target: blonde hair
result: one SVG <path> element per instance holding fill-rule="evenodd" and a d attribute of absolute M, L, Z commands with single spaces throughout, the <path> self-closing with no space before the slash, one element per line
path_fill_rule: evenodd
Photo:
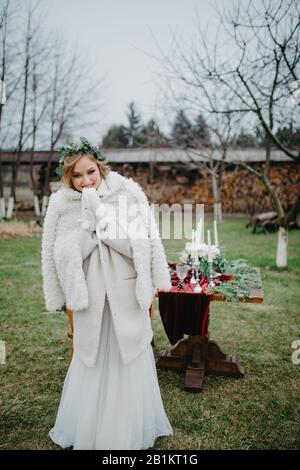
<path fill-rule="evenodd" d="M 67 157 L 64 161 L 63 170 L 61 177 L 62 182 L 68 187 L 76 190 L 72 183 L 72 172 L 76 164 L 82 157 L 87 156 L 98 166 L 101 177 L 105 179 L 107 175 L 111 170 L 110 166 L 104 161 L 97 160 L 94 156 L 87 153 L 77 153 Z"/>

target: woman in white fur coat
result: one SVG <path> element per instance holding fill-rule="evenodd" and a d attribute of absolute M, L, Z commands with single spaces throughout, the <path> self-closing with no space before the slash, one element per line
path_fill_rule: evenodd
<path fill-rule="evenodd" d="M 73 311 L 74 324 L 73 357 L 65 379 L 55 424 L 49 434 L 54 442 L 64 448 L 72 446 L 76 449 L 142 449 L 152 447 L 157 437 L 173 433 L 162 403 L 151 342 L 153 336 L 149 314 L 150 305 L 157 289 L 170 289 L 170 278 L 164 250 L 147 198 L 138 184 L 110 170 L 99 150 L 82 137 L 79 145 L 62 146 L 59 170 L 62 174 L 63 187 L 51 195 L 44 223 L 42 242 L 42 268 L 45 303 L 48 311 L 58 310 L 65 305 Z"/>

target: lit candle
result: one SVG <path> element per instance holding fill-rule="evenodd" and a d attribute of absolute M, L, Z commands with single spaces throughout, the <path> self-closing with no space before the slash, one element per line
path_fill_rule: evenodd
<path fill-rule="evenodd" d="M 216 247 L 220 246 L 219 245 L 218 237 L 217 228 L 217 223 L 215 219 L 214 222 L 214 239 Z"/>
<path fill-rule="evenodd" d="M 208 248 L 208 262 L 212 262 L 212 256 L 211 247 L 211 243 L 210 230 L 207 231 Z"/>

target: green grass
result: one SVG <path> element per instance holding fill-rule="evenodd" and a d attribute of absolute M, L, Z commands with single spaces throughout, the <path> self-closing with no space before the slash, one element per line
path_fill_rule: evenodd
<path fill-rule="evenodd" d="M 214 302 L 211 307 L 210 324 L 210 335 L 230 354 L 238 357 L 246 372 L 245 379 L 206 376 L 204 391 L 200 394 L 193 394 L 183 391 L 183 374 L 167 371 L 158 371 L 159 382 L 166 411 L 174 430 L 174 436 L 158 438 L 154 449 L 300 449 L 300 402 L 299 398 L 300 366 L 291 362 L 293 340 L 300 339 L 300 321 L 299 317 L 300 295 L 299 283 L 300 273 L 300 231 L 291 231 L 289 235 L 289 269 L 279 272 L 274 265 L 276 249 L 276 234 L 252 234 L 246 230 L 244 220 L 226 220 L 220 229 L 219 235 L 229 258 L 245 257 L 251 264 L 261 268 L 265 300 L 262 305 L 244 304 L 236 307 L 223 302 Z M 50 314 L 45 312 L 41 287 L 40 256 L 40 237 L 35 237 L 1 241 L 0 284 L 0 306 L 1 312 L 0 339 L 5 341 L 7 350 L 6 365 L 0 365 L 0 449 L 58 449 L 48 437 L 48 430 L 53 426 L 59 402 L 71 345 L 67 337 L 68 323 L 64 314 Z M 161 350 L 170 347 L 159 317 L 156 304 L 156 315 L 153 324 L 156 342 L 155 355 Z M 175 261 L 179 251 L 183 248 L 184 241 L 164 241 L 169 259 Z"/>

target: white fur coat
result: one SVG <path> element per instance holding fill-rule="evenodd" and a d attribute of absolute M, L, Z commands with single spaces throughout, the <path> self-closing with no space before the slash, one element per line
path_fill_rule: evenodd
<path fill-rule="evenodd" d="M 70 188 L 64 187 L 51 195 L 44 222 L 42 242 L 42 264 L 43 286 L 46 307 L 48 311 L 54 311 L 62 307 L 65 303 L 70 309 L 78 311 L 86 309 L 89 303 L 88 292 L 83 266 L 83 259 L 78 240 L 78 220 L 81 215 L 81 193 Z M 137 238 L 128 236 L 132 250 L 134 266 L 137 273 L 136 288 L 136 297 L 140 307 L 144 310 L 149 308 L 157 289 L 170 289 L 171 285 L 167 262 L 164 250 L 152 212 L 145 194 L 139 185 L 131 179 L 126 178 L 111 170 L 105 180 L 108 190 L 101 198 L 104 204 L 117 205 L 121 196 L 126 196 L 129 206 L 135 203 L 138 207 L 138 220 L 143 228 L 145 236 Z"/>

